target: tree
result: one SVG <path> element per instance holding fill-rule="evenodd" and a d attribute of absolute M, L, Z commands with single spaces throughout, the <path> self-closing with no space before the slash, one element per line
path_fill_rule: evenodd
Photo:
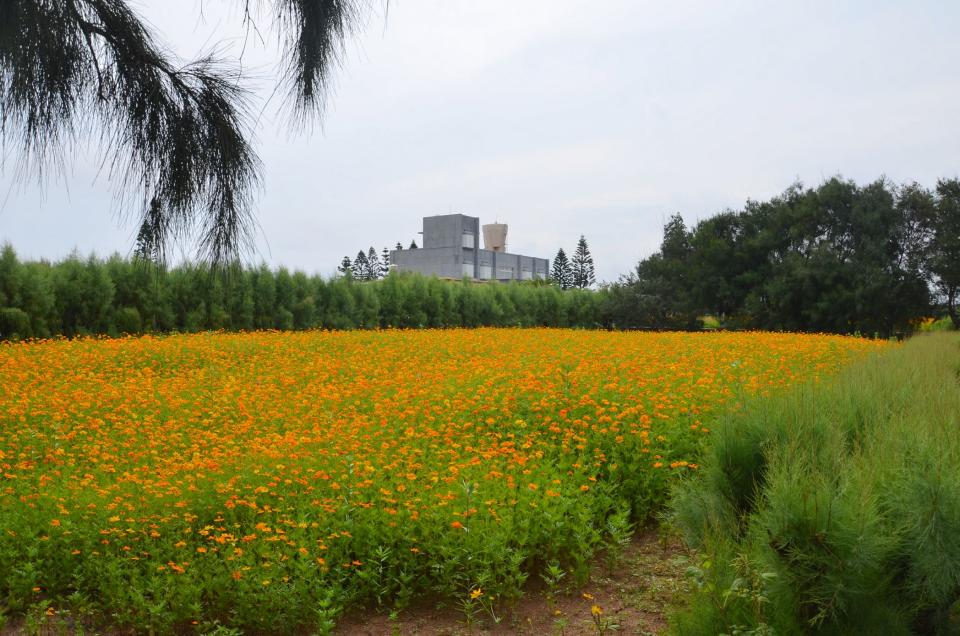
<path fill-rule="evenodd" d="M 415 240 L 412 240 L 410 245 L 409 248 L 410 249 L 418 249 L 417 242 L 416 244 Z"/>
<path fill-rule="evenodd" d="M 551 276 L 555 284 L 564 290 L 569 289 L 573 286 L 573 277 L 570 262 L 563 249 L 561 247 L 554 258 L 552 267 Z"/>
<path fill-rule="evenodd" d="M 353 277 L 358 280 L 363 281 L 370 280 L 370 269 L 368 260 L 366 254 L 361 250 L 360 250 L 354 260 L 353 265 Z"/>
<path fill-rule="evenodd" d="M 607 312 L 610 322 L 672 328 L 694 328 L 699 315 L 714 315 L 724 326 L 793 331 L 817 331 L 888 336 L 909 329 L 918 318 L 929 315 L 930 293 L 926 272 L 934 270 L 925 257 L 933 241 L 934 225 L 947 217 L 944 196 L 935 202 L 932 192 L 915 184 L 897 188 L 883 179 L 864 185 L 833 177 L 816 188 L 805 189 L 796 183 L 775 199 L 763 202 L 748 201 L 741 211 L 727 210 L 702 221 L 689 231 L 678 214 L 666 224 L 660 251 L 640 262 L 634 272 L 609 290 Z M 959 231 L 946 229 L 942 236 L 957 236 Z"/>
<path fill-rule="evenodd" d="M 40 173 L 47 162 L 56 165 L 72 155 L 81 132 L 93 126 L 104 141 L 104 162 L 121 170 L 118 195 L 131 194 L 142 202 L 140 225 L 155 246 L 187 237 L 198 227 L 200 252 L 216 264 L 232 259 L 252 243 L 252 196 L 260 181 L 260 161 L 250 143 L 253 110 L 239 63 L 228 64 L 212 53 L 184 65 L 165 49 L 126 0 L 2 0 L 0 12 L 0 152 L 9 144 L 19 146 L 22 168 L 17 172 L 25 177 L 31 164 Z M 283 63 L 279 82 L 287 86 L 293 117 L 302 122 L 322 111 L 334 68 L 342 57 L 345 38 L 362 22 L 368 4 L 362 0 L 269 0 L 269 8 L 282 32 Z M 255 28 L 250 0 L 242 0 L 244 23 Z"/>
<path fill-rule="evenodd" d="M 580 289 L 585 289 L 590 287 L 595 284 L 595 276 L 594 263 L 584 236 L 582 234 L 571 262 L 572 277 L 573 287 Z"/>
<path fill-rule="evenodd" d="M 154 263 L 160 263 L 164 261 L 164 252 L 165 246 L 162 226 L 163 218 L 159 213 L 160 209 L 158 201 L 154 201 L 141 221 L 133 252 L 134 259 Z"/>
<path fill-rule="evenodd" d="M 369 280 L 374 280 L 379 279 L 384 273 L 382 265 L 375 249 L 370 245 L 367 256 Z"/>
<path fill-rule="evenodd" d="M 384 247 L 381 253 L 381 263 L 382 273 L 385 277 L 389 272 L 391 263 L 390 252 L 388 248 Z"/>
<path fill-rule="evenodd" d="M 933 224 L 933 236 L 930 248 L 929 267 L 935 278 L 938 289 L 955 328 L 960 329 L 960 259 L 960 179 L 940 180 L 936 188 L 937 198 L 936 215 Z"/>
<path fill-rule="evenodd" d="M 680 214 L 671 217 L 664 227 L 664 235 L 659 252 L 641 261 L 633 272 L 608 289 L 608 320 L 616 325 L 679 329 L 694 328 L 696 321 L 696 312 L 692 305 L 689 284 L 689 262 L 692 250 L 690 245 L 691 237 Z"/>
<path fill-rule="evenodd" d="M 345 276 L 352 277 L 353 275 L 353 265 L 349 256 L 344 256 L 339 267 L 338 266 L 338 271 Z"/>

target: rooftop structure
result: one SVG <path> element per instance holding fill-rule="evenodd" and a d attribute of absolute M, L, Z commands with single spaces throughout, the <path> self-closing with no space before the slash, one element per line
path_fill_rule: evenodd
<path fill-rule="evenodd" d="M 423 217 L 422 248 L 395 250 L 390 253 L 391 264 L 399 271 L 409 271 L 446 278 L 507 281 L 518 280 L 547 279 L 549 270 L 549 259 L 506 253 L 507 225 L 497 223 L 482 226 L 484 248 L 479 247 L 481 228 L 479 218 L 460 214 Z"/>

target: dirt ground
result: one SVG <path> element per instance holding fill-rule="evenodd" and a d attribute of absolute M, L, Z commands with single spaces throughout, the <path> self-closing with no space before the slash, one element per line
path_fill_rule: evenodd
<path fill-rule="evenodd" d="M 457 608 L 438 609 L 423 607 L 403 612 L 392 619 L 383 615 L 349 616 L 341 620 L 335 633 L 341 636 L 411 635 L 416 636 L 505 635 L 510 634 L 535 636 L 551 634 L 567 636 L 607 633 L 642 635 L 660 634 L 666 630 L 666 613 L 686 591 L 687 581 L 684 574 L 688 563 L 685 554 L 677 540 L 660 537 L 654 529 L 636 535 L 613 570 L 609 570 L 603 557 L 596 559 L 587 585 L 574 589 L 568 588 L 551 602 L 543 585 L 531 580 L 530 588 L 522 599 L 513 606 L 499 609 L 496 622 L 488 613 L 478 612 L 472 624 L 468 624 L 465 614 Z M 599 627 L 591 612 L 594 604 L 602 609 Z"/>

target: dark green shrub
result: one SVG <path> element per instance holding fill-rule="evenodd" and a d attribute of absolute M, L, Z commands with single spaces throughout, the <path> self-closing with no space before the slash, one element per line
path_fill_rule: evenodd
<path fill-rule="evenodd" d="M 32 336 L 30 316 L 25 312 L 17 308 L 0 308 L 0 339 L 14 339 L 27 338 Z"/>
<path fill-rule="evenodd" d="M 117 311 L 114 317 L 114 324 L 117 332 L 121 334 L 126 334 L 134 335 L 142 333 L 142 321 L 139 311 L 133 307 L 123 307 Z"/>

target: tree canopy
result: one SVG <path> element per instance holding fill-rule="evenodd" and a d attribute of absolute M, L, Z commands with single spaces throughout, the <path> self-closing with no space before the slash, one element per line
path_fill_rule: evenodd
<path fill-rule="evenodd" d="M 18 177 L 41 173 L 48 164 L 63 166 L 81 136 L 94 133 L 103 139 L 101 151 L 120 194 L 140 201 L 138 250 L 162 256 L 170 241 L 197 237 L 201 254 L 217 264 L 232 259 L 251 244 L 252 233 L 252 198 L 260 182 L 261 164 L 251 144 L 251 95 L 237 64 L 214 53 L 186 63 L 167 50 L 126 0 L 3 0 L 0 4 L 0 150 L 16 147 L 20 161 Z M 279 27 L 282 58 L 277 81 L 287 95 L 293 121 L 301 124 L 322 113 L 332 74 L 341 59 L 345 40 L 370 7 L 368 0 L 267 0 L 266 7 Z M 245 22 L 254 20 L 250 0 L 240 0 Z"/>
<path fill-rule="evenodd" d="M 614 300 L 611 311 L 613 322 L 667 328 L 687 328 L 696 324 L 699 316 L 712 315 L 728 327 L 889 335 L 906 330 L 941 304 L 956 321 L 960 268 L 960 181 L 941 181 L 933 192 L 914 183 L 898 186 L 882 179 L 862 186 L 836 177 L 813 189 L 795 185 L 768 202 L 749 201 L 741 211 L 724 211 L 688 229 L 678 214 L 667 222 L 660 250 L 641 262 L 610 291 Z"/>

